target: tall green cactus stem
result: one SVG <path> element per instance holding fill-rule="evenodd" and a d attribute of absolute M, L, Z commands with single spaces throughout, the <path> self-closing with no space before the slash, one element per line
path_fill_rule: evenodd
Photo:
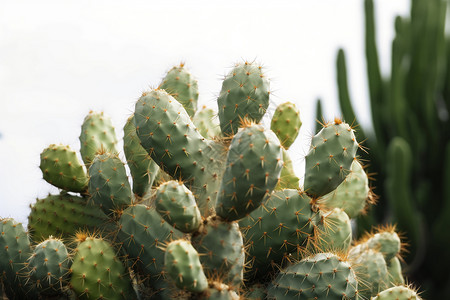
<path fill-rule="evenodd" d="M 166 290 L 168 286 L 164 278 L 164 251 L 161 247 L 173 240 L 180 239 L 183 234 L 169 224 L 153 209 L 141 204 L 131 206 L 124 210 L 121 217 L 118 222 L 119 228 L 118 238 L 121 243 L 123 248 L 134 264 L 134 269 L 140 274 L 142 274 L 149 279 L 149 285 L 153 287 L 157 286 Z M 159 289 L 154 292 L 161 292 Z"/>
<path fill-rule="evenodd" d="M 27 261 L 31 255 L 32 251 L 29 238 L 21 223 L 17 223 L 14 219 L 8 218 L 0 219 L 0 281 L 4 283 L 5 293 L 9 299 L 32 299 L 37 298 L 37 294 L 22 273 L 26 270 L 25 266 Z"/>
<path fill-rule="evenodd" d="M 334 123 L 325 124 L 324 128 L 317 134 L 313 137 L 310 150 L 305 159 L 306 163 L 304 189 L 311 197 L 316 198 L 328 194 L 339 186 L 350 172 L 351 164 L 355 160 L 358 147 L 353 129 L 347 124 L 336 118 Z"/>
<path fill-rule="evenodd" d="M 40 294 L 46 296 L 54 296 L 62 293 L 63 289 L 67 284 L 70 277 L 69 269 L 72 263 L 65 245 L 61 240 L 50 237 L 46 240 L 45 240 L 37 245 L 34 249 L 32 254 L 28 262 L 29 264 L 30 274 L 28 275 L 36 285 L 36 287 Z"/>
<path fill-rule="evenodd" d="M 381 291 L 388 288 L 389 279 L 387 267 L 384 257 L 380 252 L 370 249 L 368 249 L 360 253 L 356 253 L 350 252 L 349 259 L 356 273 L 359 284 L 359 295 L 364 299 L 371 299 L 372 296 L 376 296 Z"/>
<path fill-rule="evenodd" d="M 128 166 L 129 166 L 132 178 L 133 186 L 133 193 L 141 197 L 146 193 L 147 189 L 151 187 L 159 171 L 159 167 L 152 159 L 145 149 L 141 145 L 136 133 L 136 129 L 134 121 L 134 116 L 128 117 L 128 119 L 124 127 L 124 153 L 126 157 Z"/>
<path fill-rule="evenodd" d="M 103 230 L 108 228 L 108 217 L 103 213 L 101 209 L 95 206 L 87 205 L 86 200 L 83 198 L 65 193 L 57 195 L 50 195 L 42 199 L 37 199 L 33 205 L 30 205 L 31 211 L 28 217 L 28 227 L 32 239 L 36 242 L 47 238 L 51 235 L 67 239 L 78 231 L 83 230 L 93 231 L 98 230 Z"/>
<path fill-rule="evenodd" d="M 118 153 L 116 146 L 118 142 L 116 137 L 115 130 L 112 124 L 111 119 L 102 112 L 99 113 L 91 111 L 85 118 L 83 122 L 79 139 L 81 145 L 80 150 L 84 163 L 89 166 L 94 159 L 96 154 L 100 151 L 103 152 Z"/>
<path fill-rule="evenodd" d="M 239 222 L 241 229 L 244 234 L 244 242 L 248 247 L 248 256 L 247 260 L 251 261 L 252 269 L 245 274 L 251 279 L 269 276 L 278 270 L 278 266 L 286 264 L 290 254 L 299 252 L 306 247 L 307 243 L 311 236 L 320 219 L 319 213 L 313 211 L 310 203 L 311 199 L 304 193 L 298 190 L 290 190 L 275 191 L 261 206 Z"/>
<path fill-rule="evenodd" d="M 242 120 L 246 119 L 251 120 L 257 123 L 261 120 L 269 105 L 270 87 L 269 81 L 265 76 L 260 65 L 250 62 L 246 62 L 241 64 L 237 64 L 225 78 L 223 82 L 221 91 L 217 101 L 218 103 L 218 113 L 222 132 L 226 137 L 237 133 L 238 129 L 242 124 Z"/>
<path fill-rule="evenodd" d="M 321 214 L 321 220 L 317 226 L 315 240 L 315 246 L 323 252 L 334 251 L 341 253 L 347 253 L 352 241 L 352 230 L 350 220 L 347 214 L 342 209 L 336 208 L 332 210 Z"/>
<path fill-rule="evenodd" d="M 281 271 L 277 277 L 270 286 L 268 292 L 268 299 L 274 299 L 278 300 L 285 299 L 358 299 L 358 284 L 354 271 L 349 263 L 335 255 L 330 253 L 319 253 L 314 256 L 306 258 L 297 263 L 292 265 Z"/>
<path fill-rule="evenodd" d="M 199 95 L 198 88 L 198 83 L 188 71 L 184 68 L 184 64 L 182 63 L 178 66 L 174 66 L 166 75 L 159 87 L 159 89 L 164 89 L 177 100 L 182 104 L 188 114 L 192 118 L 197 110 L 197 104 Z"/>
<path fill-rule="evenodd" d="M 375 297 L 372 298 L 372 300 L 421 300 L 422 298 L 412 289 L 408 287 L 404 286 L 396 286 L 385 290 L 381 292 Z"/>
<path fill-rule="evenodd" d="M 193 122 L 202 136 L 209 139 L 220 137 L 221 135 L 220 125 L 218 120 L 217 113 L 213 110 L 203 105 L 202 109 L 196 112 L 192 119 Z"/>
<path fill-rule="evenodd" d="M 169 181 L 161 184 L 157 189 L 155 199 L 156 205 L 156 209 L 166 221 L 177 229 L 185 233 L 189 233 L 195 231 L 199 228 L 201 221 L 201 215 L 194 197 L 191 191 L 186 188 L 183 183 L 175 181 Z"/>
<path fill-rule="evenodd" d="M 237 222 L 223 222 L 217 217 L 213 216 L 208 218 L 201 227 L 197 233 L 193 234 L 192 239 L 192 243 L 200 255 L 200 260 L 209 278 L 221 278 L 224 283 L 230 284 L 236 288 L 243 282 L 243 276 L 245 257 L 243 239 Z"/>
<path fill-rule="evenodd" d="M 299 133 L 302 123 L 300 119 L 300 113 L 295 104 L 290 102 L 286 102 L 279 105 L 276 109 L 271 121 L 271 128 L 275 133 L 279 139 L 282 146 L 287 150 L 293 144 Z"/>
<path fill-rule="evenodd" d="M 88 178 L 85 169 L 78 159 L 75 151 L 71 150 L 69 146 L 52 144 L 41 153 L 40 158 L 40 168 L 42 171 L 44 179 L 51 184 L 66 191 L 79 192 L 85 192 L 88 184 Z"/>
<path fill-rule="evenodd" d="M 167 248 L 166 248 L 164 261 L 166 270 L 178 288 L 188 290 L 188 291 L 197 293 L 202 292 L 208 287 L 208 282 L 201 263 L 200 262 L 199 253 L 194 248 L 189 241 L 183 240 L 177 240 L 168 244 Z"/>
<path fill-rule="evenodd" d="M 420 236 L 422 217 L 421 213 L 415 207 L 412 200 L 416 195 L 412 194 L 410 189 L 411 179 L 412 154 L 410 146 L 405 140 L 400 137 L 395 137 L 389 145 L 387 155 L 387 160 L 391 165 L 387 167 L 387 176 L 385 184 L 386 191 L 389 196 L 390 205 L 397 220 L 397 225 L 400 230 L 407 232 L 410 244 L 413 245 L 411 251 L 416 251 L 417 247 L 422 243 Z"/>
<path fill-rule="evenodd" d="M 90 196 L 90 201 L 95 205 L 99 206 L 107 215 L 111 215 L 115 210 L 119 210 L 124 208 L 132 203 L 132 197 L 131 189 L 123 162 L 114 154 L 106 153 L 97 155 L 89 168 L 89 174 L 90 178 L 88 188 Z"/>
<path fill-rule="evenodd" d="M 216 207 L 216 211 L 217 215 L 228 221 L 239 220 L 257 208 L 262 202 L 264 198 L 270 194 L 275 187 L 279 180 L 282 167 L 282 149 L 278 139 L 272 131 L 264 129 L 262 125 L 250 124 L 238 131 L 232 140 L 229 148 L 225 172 L 223 176 Z"/>
<path fill-rule="evenodd" d="M 326 209 L 341 208 L 347 213 L 350 218 L 354 218 L 364 212 L 367 201 L 371 199 L 368 176 L 361 165 L 356 159 L 352 163 L 350 172 L 342 183 L 333 191 L 325 195 L 318 200 L 319 204 Z"/>
<path fill-rule="evenodd" d="M 73 258 L 73 262 L 70 270 L 71 274 L 70 286 L 77 294 L 80 299 L 132 299 L 132 290 L 131 281 L 126 269 L 123 264 L 116 255 L 114 248 L 106 241 L 100 238 L 88 237 L 79 244 L 75 251 Z"/>
<path fill-rule="evenodd" d="M 298 189 L 299 187 L 299 178 L 296 176 L 292 162 L 292 161 L 286 149 L 282 148 L 283 158 L 283 167 L 281 171 L 280 178 L 280 180 L 277 185 L 275 189 L 275 190 L 290 189 Z"/>
<path fill-rule="evenodd" d="M 204 139 L 198 132 L 181 104 L 163 90 L 153 90 L 143 94 L 136 104 L 135 111 L 135 122 L 137 134 L 143 147 L 160 166 L 165 171 L 174 178 L 183 180 L 185 184 L 195 195 L 201 212 L 213 210 L 219 187 L 222 170 L 221 165 L 225 152 L 220 144 Z"/>

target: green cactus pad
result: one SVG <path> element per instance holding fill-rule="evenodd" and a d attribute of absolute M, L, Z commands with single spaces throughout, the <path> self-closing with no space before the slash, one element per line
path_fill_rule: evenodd
<path fill-rule="evenodd" d="M 123 248 L 132 261 L 137 272 L 144 275 L 149 281 L 149 285 L 153 287 L 161 285 L 161 289 L 165 289 L 167 285 L 164 279 L 164 251 L 161 247 L 173 240 L 182 238 L 182 233 L 169 224 L 153 209 L 147 206 L 140 204 L 128 207 L 123 213 L 118 223 L 119 227 L 118 239 L 121 243 Z"/>
<path fill-rule="evenodd" d="M 27 273 L 26 263 L 31 255 L 32 251 L 29 238 L 21 223 L 17 223 L 14 219 L 8 218 L 0 219 L 0 282 L 3 282 L 5 293 L 10 300 L 17 299 L 33 299 L 37 298 L 37 294 L 28 280 L 29 279 L 23 275 Z"/>
<path fill-rule="evenodd" d="M 350 247 L 352 240 L 352 230 L 350 220 L 347 214 L 342 209 L 336 208 L 330 211 L 322 213 L 321 222 L 318 224 L 315 239 L 316 247 L 322 251 L 336 251 L 340 253 L 347 253 Z"/>
<path fill-rule="evenodd" d="M 108 216 L 115 210 L 124 208 L 132 203 L 132 195 L 130 186 L 124 165 L 120 159 L 114 154 L 106 153 L 95 156 L 89 169 L 89 174 L 90 178 L 88 188 L 90 200 L 93 204 L 99 206 Z"/>
<path fill-rule="evenodd" d="M 29 260 L 30 277 L 35 284 L 37 289 L 41 295 L 50 296 L 60 295 L 68 282 L 70 276 L 69 269 L 71 265 L 71 261 L 66 247 L 62 241 L 51 237 L 50 238 L 38 244 L 35 248 Z"/>
<path fill-rule="evenodd" d="M 262 278 L 268 276 L 278 270 L 278 266 L 285 264 L 289 255 L 305 248 L 307 242 L 320 219 L 319 214 L 313 211 L 310 204 L 311 199 L 304 193 L 298 190 L 283 190 L 274 192 L 267 201 L 256 210 L 239 222 L 241 229 L 244 234 L 244 244 L 248 246 L 248 260 L 252 267 L 246 274 L 249 278 Z"/>
<path fill-rule="evenodd" d="M 51 195 L 42 199 L 37 199 L 35 203 L 31 206 L 31 212 L 28 218 L 28 226 L 31 236 L 34 241 L 40 241 L 47 238 L 52 235 L 63 238 L 68 238 L 80 230 L 86 230 L 93 231 L 97 229 L 105 229 L 108 224 L 108 217 L 102 212 L 100 208 L 92 206 L 86 204 L 86 199 L 65 193 L 58 195 Z"/>
<path fill-rule="evenodd" d="M 355 274 L 350 264 L 333 254 L 327 253 L 319 253 L 312 257 L 305 258 L 299 262 L 288 267 L 279 274 L 269 287 L 268 292 L 268 299 L 337 299 L 358 299 L 358 285 Z"/>
<path fill-rule="evenodd" d="M 94 159 L 96 154 L 100 151 L 101 152 L 118 153 L 116 146 L 118 142 L 116 136 L 114 127 L 112 125 L 111 119 L 102 112 L 99 113 L 91 111 L 85 118 L 82 125 L 81 133 L 79 138 L 81 146 L 80 150 L 83 160 L 88 167 Z"/>
<path fill-rule="evenodd" d="M 221 132 L 220 127 L 218 120 L 217 113 L 213 110 L 204 106 L 201 110 L 197 111 L 192 120 L 201 135 L 206 138 L 211 139 L 221 136 Z"/>
<path fill-rule="evenodd" d="M 66 191 L 79 192 L 83 192 L 87 189 L 88 179 L 86 172 L 83 166 L 80 162 L 75 152 L 71 150 L 69 146 L 52 144 L 41 153 L 40 158 L 40 168 L 42 171 L 44 179 L 51 184 Z"/>
<path fill-rule="evenodd" d="M 135 122 L 137 133 L 142 145 L 160 167 L 174 178 L 182 180 L 189 189 L 194 193 L 200 210 L 203 214 L 208 215 L 214 208 L 220 181 L 225 153 L 221 145 L 203 138 L 196 129 L 182 105 L 163 90 L 152 90 L 141 97 L 136 104 L 135 111 Z"/>
<path fill-rule="evenodd" d="M 367 250 L 368 249 L 372 249 L 382 253 L 386 261 L 387 262 L 399 254 L 401 249 L 401 241 L 398 235 L 393 228 L 387 228 L 386 230 L 382 228 L 381 231 L 374 234 L 370 234 L 366 235 L 366 237 L 350 250 L 351 253 L 356 254 Z"/>
<path fill-rule="evenodd" d="M 372 298 L 372 300 L 421 300 L 422 298 L 417 295 L 416 291 L 412 290 L 412 289 L 405 286 L 396 286 L 385 290 L 379 293 L 376 297 Z"/>
<path fill-rule="evenodd" d="M 287 151 L 288 150 L 282 149 L 283 155 L 283 167 L 281 171 L 280 180 L 276 187 L 275 186 L 275 190 L 290 189 L 298 189 L 299 187 L 299 179 L 295 174 L 293 166 L 292 161 Z"/>
<path fill-rule="evenodd" d="M 351 166 L 351 170 L 343 182 L 333 191 L 325 195 L 319 199 L 319 203 L 324 207 L 328 209 L 337 208 L 342 208 L 347 213 L 350 218 L 355 218 L 364 211 L 370 192 L 368 176 L 361 165 L 357 160 L 354 160 Z"/>
<path fill-rule="evenodd" d="M 356 256 L 350 251 L 349 258 L 355 271 L 358 276 L 359 286 L 359 294 L 364 299 L 371 299 L 372 296 L 376 296 L 380 292 L 387 288 L 389 278 L 386 263 L 383 256 L 380 252 L 370 249 L 359 253 Z"/>
<path fill-rule="evenodd" d="M 132 290 L 131 281 L 125 267 L 116 255 L 114 248 L 106 241 L 99 238 L 87 237 L 84 241 L 79 244 L 75 251 L 71 268 L 71 276 L 70 285 L 80 299 L 132 299 Z"/>
<path fill-rule="evenodd" d="M 216 207 L 217 215 L 229 221 L 237 220 L 242 218 L 253 210 L 257 209 L 265 197 L 269 195 L 275 187 L 279 180 L 282 167 L 282 148 L 277 138 L 273 132 L 269 130 L 265 130 L 262 125 L 257 125 L 253 124 L 241 129 L 234 137 L 229 148 L 225 172 L 222 181 Z"/>
<path fill-rule="evenodd" d="M 200 255 L 200 259 L 208 278 L 221 278 L 223 282 L 237 287 L 242 283 L 245 257 L 245 255 L 242 235 L 240 231 L 238 223 L 234 222 L 224 222 L 216 217 L 209 217 L 199 230 L 199 231 L 192 236 L 192 243 Z"/>
<path fill-rule="evenodd" d="M 158 165 L 153 161 L 148 153 L 141 145 L 136 133 L 136 129 L 134 121 L 134 116 L 128 117 L 128 119 L 124 127 L 124 151 L 131 174 L 133 185 L 133 191 L 137 196 L 143 197 L 147 190 L 147 189 L 151 187 L 159 171 Z"/>
<path fill-rule="evenodd" d="M 304 189 L 311 197 L 316 198 L 327 194 L 337 188 L 343 181 L 350 172 L 351 164 L 356 158 L 356 153 L 358 146 L 353 130 L 349 125 L 337 119 L 334 123 L 326 124 L 320 132 L 312 138 L 311 148 L 305 159 L 306 163 Z"/>
<path fill-rule="evenodd" d="M 178 288 L 187 290 L 193 292 L 202 292 L 208 287 L 208 283 L 200 261 L 199 255 L 189 241 L 183 240 L 176 240 L 169 244 L 165 252 L 165 267 L 168 273 Z"/>
<path fill-rule="evenodd" d="M 169 181 L 161 184 L 157 189 L 155 199 L 156 205 L 156 209 L 166 221 L 177 229 L 185 233 L 188 233 L 197 230 L 201 222 L 201 215 L 192 192 L 185 187 L 183 183 L 175 181 Z"/>
<path fill-rule="evenodd" d="M 229 136 L 237 133 L 243 119 L 251 120 L 257 123 L 261 120 L 269 105 L 270 86 L 269 81 L 262 72 L 262 67 L 256 63 L 246 62 L 241 64 L 237 64 L 225 78 L 223 82 L 221 91 L 217 101 L 218 103 L 218 113 L 220 121 L 221 130 L 224 136 Z"/>
<path fill-rule="evenodd" d="M 178 66 L 174 66 L 167 74 L 160 85 L 158 89 L 164 89 L 179 102 L 181 103 L 190 117 L 193 117 L 197 109 L 198 95 L 199 97 L 198 87 L 198 83 L 188 71 L 184 67 L 183 63 Z"/>
<path fill-rule="evenodd" d="M 233 287 L 227 285 L 222 283 L 216 282 L 211 282 L 208 287 L 206 291 L 199 295 L 195 295 L 201 300 L 237 300 L 241 299 L 237 293 L 233 290 Z"/>
<path fill-rule="evenodd" d="M 401 285 L 405 284 L 405 281 L 402 274 L 402 269 L 400 261 L 396 256 L 389 261 L 387 263 L 387 269 L 389 276 L 389 287 L 395 286 L 397 285 Z"/>
<path fill-rule="evenodd" d="M 286 102 L 279 105 L 276 109 L 271 121 L 271 128 L 275 133 L 279 139 L 282 146 L 287 149 L 293 144 L 299 133 L 302 123 L 300 119 L 300 113 L 295 104 L 290 102 Z"/>

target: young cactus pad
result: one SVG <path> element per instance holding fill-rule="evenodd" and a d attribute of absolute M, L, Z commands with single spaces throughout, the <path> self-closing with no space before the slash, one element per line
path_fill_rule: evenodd
<path fill-rule="evenodd" d="M 68 282 L 70 275 L 69 270 L 71 263 L 67 249 L 61 240 L 50 237 L 50 238 L 38 244 L 35 248 L 29 260 L 30 277 L 37 287 L 41 295 L 49 296 L 61 294 L 63 288 Z"/>
<path fill-rule="evenodd" d="M 142 197 L 146 193 L 147 189 L 151 187 L 159 171 L 159 167 L 153 160 L 147 152 L 141 145 L 136 133 L 136 129 L 133 115 L 127 121 L 124 127 L 124 154 L 125 154 L 132 178 L 133 184 L 133 192 L 137 195 Z"/>
<path fill-rule="evenodd" d="M 184 233 L 188 233 L 197 230 L 201 222 L 201 215 L 192 192 L 185 187 L 183 183 L 176 181 L 169 181 L 161 184 L 157 189 L 155 199 L 156 205 L 156 209 L 167 222 Z"/>
<path fill-rule="evenodd" d="M 234 137 L 229 148 L 225 172 L 223 177 L 216 208 L 217 215 L 229 221 L 237 220 L 242 218 L 249 213 L 259 207 L 265 196 L 267 196 L 272 192 L 279 180 L 282 166 L 282 149 L 278 139 L 272 131 L 264 129 L 262 125 L 251 124 L 241 129 Z"/>
<path fill-rule="evenodd" d="M 106 241 L 100 238 L 88 237 L 84 241 L 79 244 L 75 251 L 73 262 L 71 269 L 71 275 L 70 286 L 76 293 L 80 299 L 131 299 L 132 291 L 131 281 L 124 266 L 117 256 L 113 247 Z"/>
<path fill-rule="evenodd" d="M 356 159 L 356 153 L 358 146 L 353 130 L 348 124 L 344 123 L 337 118 L 334 123 L 325 124 L 324 128 L 316 135 L 312 139 L 310 150 L 305 159 L 306 163 L 304 189 L 311 197 L 316 198 L 325 195 L 338 187 L 350 172 L 351 163 Z"/>
<path fill-rule="evenodd" d="M 99 151 L 113 153 L 118 153 L 116 146 L 118 142 L 116 136 L 114 127 L 112 125 L 111 119 L 102 112 L 99 113 L 91 111 L 85 118 L 81 129 L 81 133 L 79 138 L 81 146 L 80 150 L 83 160 L 88 167 Z"/>
<path fill-rule="evenodd" d="M 325 195 L 319 199 L 319 203 L 324 207 L 329 209 L 336 208 L 342 208 L 347 213 L 350 218 L 355 218 L 364 211 L 367 200 L 370 196 L 370 192 L 368 176 L 360 163 L 356 159 L 352 163 L 350 172 L 342 183 L 333 191 Z"/>
<path fill-rule="evenodd" d="M 197 104 L 199 95 L 198 88 L 198 83 L 186 69 L 182 63 L 178 66 L 174 66 L 167 74 L 160 85 L 158 89 L 164 89 L 171 95 L 179 102 L 181 103 L 190 117 L 193 117 L 197 110 Z"/>
<path fill-rule="evenodd" d="M 168 273 L 175 282 L 176 286 L 181 289 L 185 289 L 192 292 L 203 292 L 208 286 L 208 282 L 199 259 L 199 255 L 188 240 L 176 240 L 169 244 L 165 252 L 165 266 Z"/>
<path fill-rule="evenodd" d="M 421 300 L 422 298 L 412 289 L 408 287 L 404 286 L 396 286 L 385 290 L 379 293 L 376 297 L 372 298 L 372 300 Z"/>
<path fill-rule="evenodd" d="M 51 184 L 66 191 L 79 192 L 83 192 L 87 189 L 88 179 L 84 167 L 79 161 L 75 151 L 71 150 L 69 146 L 52 144 L 41 153 L 40 158 L 40 168 L 42 171 L 44 179 Z"/>
<path fill-rule="evenodd" d="M 293 144 L 299 133 L 302 123 L 300 119 L 300 113 L 294 103 L 286 102 L 279 105 L 276 109 L 271 121 L 271 128 L 275 133 L 279 139 L 283 148 L 287 149 Z"/>
<path fill-rule="evenodd" d="M 222 132 L 226 137 L 237 133 L 239 127 L 243 126 L 242 120 L 246 119 L 254 121 L 257 123 L 261 120 L 269 105 L 270 85 L 269 80 L 264 76 L 261 66 L 254 63 L 247 62 L 237 65 L 232 70 L 225 78 L 223 82 L 221 91 L 217 101 L 218 103 L 218 113 Z"/>
<path fill-rule="evenodd" d="M 89 174 L 90 178 L 88 188 L 90 196 L 90 200 L 93 204 L 98 206 L 109 216 L 114 210 L 123 208 L 131 204 L 132 200 L 131 195 L 132 197 L 131 189 L 124 165 L 120 159 L 115 154 L 105 153 L 96 156 L 92 162 L 92 164 L 89 169 Z"/>
<path fill-rule="evenodd" d="M 358 285 L 355 274 L 350 264 L 337 256 L 329 253 L 319 253 L 312 257 L 306 258 L 297 263 L 292 265 L 281 271 L 277 277 L 272 283 L 268 291 L 268 299 L 276 299 L 278 300 L 291 299 L 357 299 L 358 293 Z"/>

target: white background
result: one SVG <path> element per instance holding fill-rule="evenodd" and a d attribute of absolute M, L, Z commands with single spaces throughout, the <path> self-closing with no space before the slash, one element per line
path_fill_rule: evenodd
<path fill-rule="evenodd" d="M 351 95 L 362 125 L 370 126 L 364 54 L 364 21 L 362 0 L 268 1 L 261 0 L 249 1 L 211 1 L 21 1 L 0 1 L 0 217 L 13 217 L 26 224 L 29 211 L 28 205 L 48 193 L 57 191 L 43 180 L 39 165 L 39 154 L 51 143 L 66 143 L 79 152 L 79 137 L 81 123 L 90 110 L 102 111 L 111 116 L 119 139 L 123 137 L 122 129 L 142 91 L 157 86 L 170 68 L 183 61 L 199 82 L 200 104 L 216 109 L 216 99 L 221 87 L 221 80 L 235 62 L 246 60 L 256 60 L 264 65 L 273 90 L 272 103 L 277 104 L 286 101 L 295 102 L 300 110 L 303 124 L 299 138 L 290 151 L 298 176 L 302 177 L 304 170 L 303 160 L 315 121 L 315 100 L 321 96 L 326 117 L 339 116 L 335 74 L 335 60 L 338 47 L 346 49 Z M 385 75 L 389 75 L 390 51 L 395 14 L 408 15 L 409 0 L 375 0 L 378 39 L 382 70 Z"/>

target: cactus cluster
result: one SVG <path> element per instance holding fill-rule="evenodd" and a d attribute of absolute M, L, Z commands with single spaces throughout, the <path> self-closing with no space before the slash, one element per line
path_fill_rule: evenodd
<path fill-rule="evenodd" d="M 41 154 L 41 167 L 44 179 L 61 189 L 61 193 L 37 200 L 31 207 L 27 231 L 11 219 L 2 219 L 0 225 L 0 273 L 3 292 L 11 299 L 175 299 L 351 299 L 376 297 L 383 299 L 393 294 L 416 295 L 414 291 L 406 292 L 400 264 L 400 239 L 393 228 L 382 229 L 356 242 L 352 239 L 351 219 L 362 213 L 370 198 L 369 180 L 358 160 L 358 144 L 352 127 L 340 119 L 324 124 L 323 128 L 312 140 L 310 151 L 306 156 L 305 183 L 301 188 L 287 151 L 299 134 L 301 123 L 298 109 L 289 101 L 278 106 L 269 129 L 259 124 L 269 105 L 270 87 L 263 68 L 255 63 L 246 62 L 236 65 L 225 79 L 218 100 L 219 127 L 208 115 L 212 113 L 204 109 L 197 112 L 197 83 L 183 65 L 171 69 L 158 88 L 142 93 L 124 127 L 124 151 L 126 163 L 122 161 L 111 121 L 105 114 L 90 112 L 83 123 L 80 137 L 83 165 L 69 147 L 51 145 Z M 131 175 L 131 184 L 127 174 L 127 164 Z"/>

